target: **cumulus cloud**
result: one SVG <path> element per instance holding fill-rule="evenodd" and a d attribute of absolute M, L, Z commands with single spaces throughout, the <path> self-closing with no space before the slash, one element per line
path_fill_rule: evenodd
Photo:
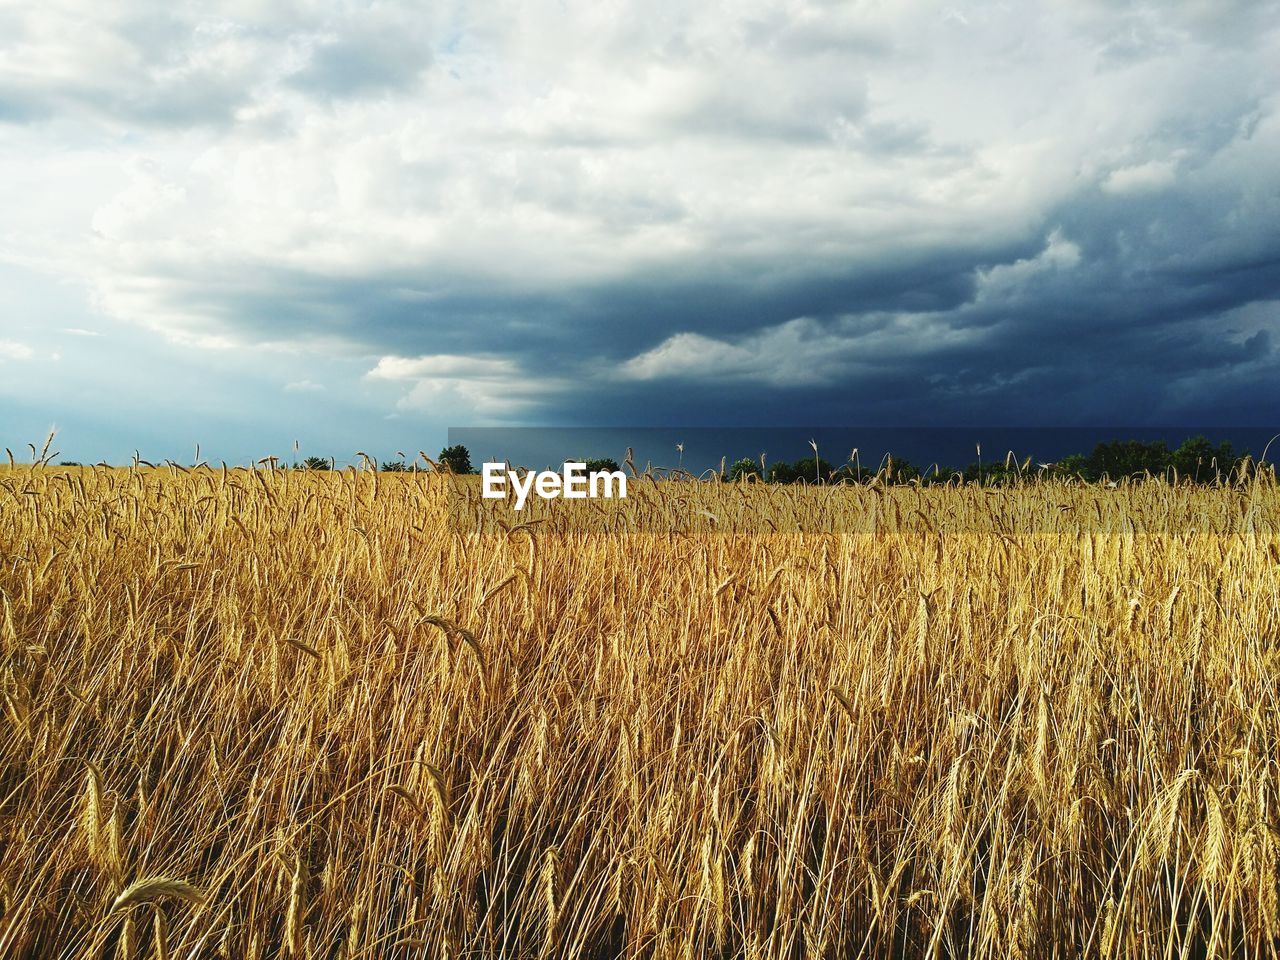
<path fill-rule="evenodd" d="M 205 7 L 142 0 L 101 5 L 81 0 L 52 0 L 20 10 L 12 7 L 0 12 L 4 57 L 0 59 L 0 122 L 33 122 L 71 114 L 115 125 L 179 128 L 228 125 L 252 119 L 255 112 L 278 110 L 276 101 L 285 89 L 328 95 L 410 87 L 430 61 L 430 33 L 437 22 L 406 3 L 386 2 L 366 11 L 356 5 L 234 2 Z"/>
<path fill-rule="evenodd" d="M 893 328 L 901 319 L 873 325 L 871 330 L 854 331 L 848 322 L 825 327 L 811 318 L 798 318 L 729 343 L 695 333 L 679 333 L 624 363 L 621 368 L 624 375 L 635 380 L 664 380 L 694 378 L 707 382 L 736 381 L 767 386 L 798 387 L 829 385 L 855 372 L 860 364 L 866 364 L 883 355 L 886 339 L 893 337 Z M 913 352 L 919 347 L 910 336 L 905 346 Z"/>
<path fill-rule="evenodd" d="M 1123 193 L 1164 188 L 1173 184 L 1176 177 L 1176 164 L 1172 161 L 1151 160 L 1141 164 L 1119 168 L 1110 172 L 1102 183 L 1102 189 L 1111 193 Z"/>
<path fill-rule="evenodd" d="M 416 357 L 383 356 L 368 374 L 372 379 L 402 380 L 432 378 L 442 378 L 476 380 L 499 380 L 515 376 L 518 372 L 514 364 L 508 360 L 456 355 L 425 355 Z"/>
<path fill-rule="evenodd" d="M 1038 1 L 1025 8 L 943 2 L 743 4 L 502 2 L 482 5 L 227 3 L 212 12 L 136 0 L 105 6 L 60 0 L 0 14 L 0 122 L 22 127 L 27 143 L 116 161 L 123 177 L 85 194 L 84 229 L 46 257 L 89 285 L 98 310 L 181 342 L 220 347 L 263 343 L 380 357 L 365 382 L 398 385 L 401 409 L 483 409 L 486 416 L 642 418 L 677 402 L 708 416 L 751 410 L 847 418 L 851 409 L 928 420 L 944 401 L 975 416 L 1061 415 L 1054 389 L 1087 415 L 1108 416 L 1097 395 L 1125 409 L 1178 412 L 1223 409 L 1212 378 L 1262 378 L 1274 365 L 1265 310 L 1280 288 L 1280 94 L 1280 3 Z"/>
<path fill-rule="evenodd" d="M 404 15 L 397 25 L 380 16 L 371 23 L 359 22 L 347 25 L 318 39 L 312 46 L 304 66 L 288 76 L 288 83 L 296 89 L 337 99 L 359 98 L 371 93 L 384 93 L 415 88 L 432 61 L 431 40 L 420 19 Z"/>
<path fill-rule="evenodd" d="M 6 340 L 0 340 L 0 360 L 7 360 L 26 361 L 32 359 L 35 354 L 34 350 L 28 345 L 18 342 Z"/>
<path fill-rule="evenodd" d="M 438 354 L 413 357 L 385 356 L 366 374 L 367 379 L 399 382 L 409 386 L 396 403 L 400 411 L 426 412 L 461 417 L 469 422 L 496 422 L 532 409 L 538 395 L 548 392 L 554 386 L 546 381 L 528 377 L 513 361 L 490 357 Z"/>
<path fill-rule="evenodd" d="M 1045 247 L 1033 256 L 1018 259 L 1012 262 L 998 264 L 978 271 L 975 300 L 982 302 L 1013 298 L 1025 292 L 1039 280 L 1077 270 L 1083 257 L 1078 244 L 1064 237 L 1060 230 L 1055 230 L 1047 237 Z"/>

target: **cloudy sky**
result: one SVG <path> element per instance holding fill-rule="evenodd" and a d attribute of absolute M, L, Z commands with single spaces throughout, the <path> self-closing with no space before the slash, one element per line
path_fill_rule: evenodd
<path fill-rule="evenodd" d="M 434 2 L 0 0 L 0 443 L 16 450 L 57 424 L 64 456 L 82 459 L 204 455 L 233 461 L 291 449 L 329 455 L 438 448 L 451 424 L 1269 424 L 1280 420 L 1280 3 L 1263 0 L 1026 0 L 1016 3 L 879 0 L 702 3 L 613 0 Z"/>

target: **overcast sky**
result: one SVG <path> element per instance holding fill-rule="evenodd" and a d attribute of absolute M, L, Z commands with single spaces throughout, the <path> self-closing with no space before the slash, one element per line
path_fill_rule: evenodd
<path fill-rule="evenodd" d="M 0 0 L 0 444 L 17 449 L 57 424 L 64 456 L 80 459 L 203 456 L 234 461 L 292 449 L 333 456 L 438 449 L 450 424 L 1240 424 L 1280 423 L 1280 3 L 1250 0 L 698 3 L 645 0 L 342 3 L 313 0 L 176 4 L 168 0 Z"/>

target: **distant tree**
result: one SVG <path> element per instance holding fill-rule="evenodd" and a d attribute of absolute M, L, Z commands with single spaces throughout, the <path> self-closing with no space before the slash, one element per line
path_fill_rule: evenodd
<path fill-rule="evenodd" d="M 835 472 L 831 464 L 823 458 L 807 457 L 791 463 L 779 460 L 768 467 L 767 480 L 771 483 L 802 483 L 831 482 Z M 758 470 L 751 461 L 744 460 L 734 464 L 735 470 L 741 463 L 744 470 L 750 469 L 758 474 Z"/>
<path fill-rule="evenodd" d="M 728 476 L 729 481 L 741 481 L 750 476 L 762 479 L 760 464 L 750 458 L 742 458 L 733 462 L 729 469 Z"/>
<path fill-rule="evenodd" d="M 81 466 L 81 462 L 70 460 L 63 460 L 59 462 L 59 466 L 76 467 Z"/>
<path fill-rule="evenodd" d="M 768 469 L 767 478 L 768 482 L 773 483 L 781 483 L 786 484 L 795 482 L 797 478 L 797 474 L 793 465 L 784 461 L 779 461 L 770 465 Z"/>
<path fill-rule="evenodd" d="M 834 471 L 831 478 L 833 482 L 849 482 L 864 483 L 868 481 L 875 475 L 875 471 L 861 464 L 850 462 L 843 465 Z"/>
<path fill-rule="evenodd" d="M 1001 461 L 980 463 L 976 461 L 967 466 L 962 473 L 964 481 L 970 483 L 979 483 L 985 486 L 1001 486 L 1016 483 L 1021 477 L 1017 464 L 1007 463 Z"/>
<path fill-rule="evenodd" d="M 1144 473 L 1163 474 L 1170 464 L 1171 454 L 1166 443 L 1162 441 L 1147 442 L 1131 440 L 1098 443 L 1089 457 L 1089 468 L 1095 479 L 1105 475 L 1113 479 Z"/>
<path fill-rule="evenodd" d="M 928 468 L 920 479 L 921 485 L 944 485 L 955 482 L 958 472 L 963 478 L 963 471 L 956 470 L 941 464 L 933 464 Z"/>
<path fill-rule="evenodd" d="M 382 472 L 408 472 L 410 468 L 402 459 L 397 461 L 383 461 L 380 468 Z"/>
<path fill-rule="evenodd" d="M 1092 481 L 1098 479 L 1094 474 L 1088 457 L 1082 454 L 1077 453 L 1064 456 L 1051 466 L 1054 472 L 1064 476 L 1078 478 L 1088 481 Z"/>
<path fill-rule="evenodd" d="M 1236 467 L 1238 460 L 1229 441 L 1223 441 L 1215 447 L 1204 435 L 1198 435 L 1185 440 L 1171 455 L 1171 465 L 1177 472 L 1179 479 L 1189 479 L 1199 483 L 1210 482 L 1221 475 L 1229 475 Z"/>
<path fill-rule="evenodd" d="M 619 464 L 614 458 L 585 458 L 586 470 L 588 474 L 595 472 L 613 472 L 622 470 Z"/>
<path fill-rule="evenodd" d="M 921 471 L 909 460 L 904 458 L 900 459 L 889 456 L 885 464 L 886 482 L 903 484 L 921 478 Z"/>
<path fill-rule="evenodd" d="M 830 482 L 833 471 L 831 463 L 820 457 L 807 457 L 794 462 L 791 467 L 795 475 L 793 482 L 804 482 L 813 483 Z"/>
<path fill-rule="evenodd" d="M 316 456 L 309 456 L 301 463 L 301 468 L 311 470 L 330 470 L 332 466 L 332 462 L 330 459 Z"/>
<path fill-rule="evenodd" d="M 474 473 L 470 458 L 469 450 L 463 445 L 458 444 L 443 448 L 438 458 L 440 464 L 455 474 L 470 474 Z"/>

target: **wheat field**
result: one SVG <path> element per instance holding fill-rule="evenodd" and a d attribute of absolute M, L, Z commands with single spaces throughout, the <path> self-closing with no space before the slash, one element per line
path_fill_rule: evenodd
<path fill-rule="evenodd" d="M 1109 490 L 1049 481 L 1012 489 L 784 488 L 708 483 L 647 483 L 589 523 L 544 516 L 469 525 L 447 476 L 354 472 L 15 467 L 0 472 L 0 957 L 131 958 L 1276 957 L 1280 943 L 1277 891 L 1280 850 L 1280 493 L 1269 475 L 1211 489 L 1134 481 Z"/>

